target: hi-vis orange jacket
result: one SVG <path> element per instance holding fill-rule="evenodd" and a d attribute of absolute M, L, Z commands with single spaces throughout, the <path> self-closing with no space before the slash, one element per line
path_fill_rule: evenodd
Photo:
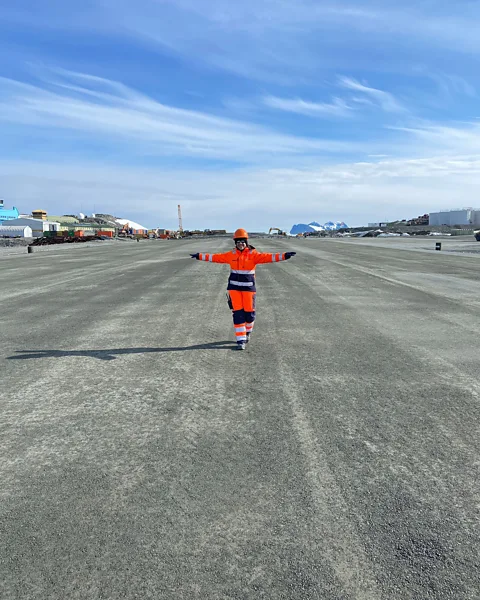
<path fill-rule="evenodd" d="M 199 253 L 198 259 L 209 262 L 229 264 L 231 268 L 227 290 L 248 291 L 255 292 L 255 269 L 257 264 L 277 262 L 285 260 L 285 253 L 259 253 L 253 246 L 248 246 L 242 253 L 237 248 L 225 253 L 215 254 L 205 254 Z"/>

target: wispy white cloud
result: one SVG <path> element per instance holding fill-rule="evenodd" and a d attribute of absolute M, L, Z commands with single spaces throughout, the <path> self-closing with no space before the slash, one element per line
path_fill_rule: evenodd
<path fill-rule="evenodd" d="M 92 198 L 98 210 L 129 215 L 133 196 L 152 225 L 153 214 L 173 214 L 168 226 L 174 226 L 178 201 L 195 226 L 233 226 L 235 220 L 252 228 L 268 226 L 271 213 L 277 216 L 283 228 L 297 220 L 342 218 L 355 224 L 385 219 L 385 206 L 392 217 L 406 217 L 469 200 L 480 184 L 480 125 L 462 122 L 461 101 L 469 105 L 468 116 L 474 116 L 476 91 L 464 65 L 480 52 L 480 4 L 460 0 L 454 4 L 405 0 L 401 6 L 393 0 L 365 0 L 359 7 L 349 0 L 244 0 L 240 2 L 225 0 L 71 0 L 65 4 L 55 0 L 19 0 L 2 9 L 3 29 L 20 34 L 7 48 L 15 59 L 5 72 L 18 79 L 33 47 L 60 57 L 61 64 L 104 74 L 105 78 L 68 71 L 40 69 L 43 80 L 35 85 L 0 78 L 0 133 L 15 138 L 20 156 L 31 152 L 30 136 L 41 140 L 42 153 L 58 157 L 66 146 L 63 163 L 0 162 L 2 194 L 24 211 L 42 204 L 51 212 L 86 210 L 85 199 Z M 291 133 L 306 130 L 298 115 L 337 122 L 328 130 L 339 139 L 323 139 L 310 132 L 323 130 L 319 125 L 303 135 Z M 166 73 L 174 64 L 179 80 L 165 76 L 172 100 L 164 101 L 151 89 L 161 89 L 157 73 Z M 99 163 L 74 166 L 89 144 L 98 151 Z M 62 54 L 64 35 L 56 35 L 55 28 L 64 31 L 83 51 Z M 132 58 L 120 67 L 112 55 L 119 43 Z M 179 171 L 180 164 L 206 165 L 205 173 L 194 169 Z M 156 165 L 156 170 L 124 167 L 142 162 Z M 99 56 L 91 54 L 91 40 L 98 41 Z M 336 73 L 345 75 L 334 82 L 334 98 L 328 97 Z M 415 60 L 422 60 L 423 71 L 415 71 Z M 444 110 L 449 100 L 458 112 Z M 432 107 L 441 109 L 436 124 Z M 428 122 L 412 117 L 420 114 L 433 120 Z M 229 166 L 230 161 L 244 165 L 242 169 Z M 412 92 L 412 76 L 420 86 Z M 433 88 L 438 104 L 430 102 Z M 132 87 L 114 80 L 124 78 Z M 137 73 L 135 60 L 143 62 Z"/>
<path fill-rule="evenodd" d="M 49 138 L 52 148 L 60 131 L 68 131 L 70 136 L 116 146 L 122 142 L 124 146 L 124 156 L 144 155 L 212 159 L 250 164 L 260 162 L 272 166 L 300 160 L 309 165 L 314 159 L 318 165 L 326 158 L 340 160 L 345 156 L 369 157 L 367 155 L 415 156 L 420 157 L 439 152 L 448 153 L 480 152 L 480 127 L 477 122 L 454 125 L 414 121 L 391 94 L 365 85 L 351 78 L 343 77 L 340 82 L 343 87 L 365 95 L 367 100 L 382 106 L 384 110 L 400 116 L 405 123 L 383 124 L 384 129 L 398 132 L 397 136 L 382 140 L 380 127 L 376 134 L 369 129 L 361 140 L 341 140 L 306 137 L 284 134 L 253 122 L 222 117 L 213 114 L 166 105 L 119 82 L 90 75 L 57 69 L 46 76 L 42 87 L 0 77 L 3 94 L 0 98 L 0 121 L 9 125 L 28 126 L 32 131 L 49 129 Z M 269 96 L 263 98 L 263 103 L 270 108 L 315 116 L 332 116 L 345 117 L 351 114 L 359 114 L 345 101 L 336 97 L 332 103 L 315 103 Z M 415 135 L 416 143 L 413 147 L 408 139 Z"/>
<path fill-rule="evenodd" d="M 341 76 L 339 80 L 340 85 L 344 87 L 366 95 L 375 103 L 381 107 L 385 112 L 406 112 L 406 109 L 391 93 L 364 85 L 352 78 Z"/>
<path fill-rule="evenodd" d="M 154 154 L 191 156 L 250 162 L 260 157 L 267 158 L 275 154 L 280 156 L 313 155 L 359 151 L 363 152 L 361 144 L 323 139 L 306 138 L 278 133 L 260 125 L 224 118 L 201 112 L 165 105 L 118 82 L 84 74 L 57 71 L 57 75 L 48 86 L 39 87 L 0 77 L 3 93 L 0 99 L 0 121 L 40 127 L 49 127 L 52 131 L 64 129 L 88 134 L 91 138 L 122 139 L 141 144 L 144 152 Z"/>
<path fill-rule="evenodd" d="M 444 95 L 452 98 L 456 95 L 462 95 L 474 98 L 477 94 L 474 86 L 469 83 L 466 79 L 457 75 L 450 74 L 437 71 L 428 72 L 428 77 L 432 79 L 437 85 L 439 89 Z"/>
<path fill-rule="evenodd" d="M 409 127 L 390 126 L 389 128 L 407 133 L 415 139 L 415 148 L 417 152 L 432 152 L 434 148 L 437 153 L 449 153 L 466 154 L 478 153 L 480 156 L 480 124 L 474 121 L 461 124 L 452 125 L 425 123 L 416 124 Z"/>
<path fill-rule="evenodd" d="M 250 78 L 294 84 L 301 80 L 309 80 L 321 70 L 350 68 L 362 61 L 362 52 L 345 52 L 344 39 L 351 38 L 355 48 L 382 48 L 382 53 L 376 52 L 375 61 L 367 60 L 372 68 L 381 63 L 386 68 L 395 69 L 387 49 L 394 47 L 406 56 L 413 45 L 421 49 L 422 60 L 427 52 L 441 50 L 473 54 L 480 53 L 480 38 L 478 31 L 480 8 L 477 2 L 434 3 L 405 0 L 400 4 L 390 1 L 365 0 L 360 7 L 352 1 L 284 0 L 244 0 L 240 2 L 225 0 L 138 0 L 134 3 L 129 0 L 70 0 L 67 4 L 54 0 L 14 2 L 8 3 L 1 15 L 7 28 L 11 25 L 78 32 L 84 30 L 143 43 L 174 53 L 189 61 L 228 71 Z M 406 63 L 398 60 L 397 69 Z"/>
<path fill-rule="evenodd" d="M 322 103 L 306 101 L 299 98 L 295 99 L 287 99 L 270 96 L 267 96 L 262 99 L 266 106 L 288 112 L 310 116 L 326 116 L 347 117 L 351 116 L 353 108 L 340 98 L 334 98 L 332 103 Z"/>

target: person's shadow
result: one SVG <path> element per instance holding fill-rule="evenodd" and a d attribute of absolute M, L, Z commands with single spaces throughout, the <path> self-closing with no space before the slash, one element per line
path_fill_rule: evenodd
<path fill-rule="evenodd" d="M 148 347 L 88 350 L 18 350 L 15 355 L 7 357 L 7 360 L 20 360 L 46 358 L 79 357 L 86 357 L 95 358 L 101 360 L 115 360 L 119 355 L 175 352 L 179 352 L 193 350 L 232 350 L 236 349 L 236 343 L 231 341 L 219 341 L 214 342 L 181 347 L 166 347 L 162 348 L 154 347 Z"/>

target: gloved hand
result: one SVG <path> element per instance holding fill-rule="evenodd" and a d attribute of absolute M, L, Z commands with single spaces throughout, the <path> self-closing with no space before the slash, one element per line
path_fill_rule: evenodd
<path fill-rule="evenodd" d="M 296 252 L 286 252 L 285 255 L 285 260 L 287 260 L 291 258 L 291 257 L 296 255 Z"/>
<path fill-rule="evenodd" d="M 198 261 L 199 257 L 199 253 L 194 253 L 196 254 L 190 254 L 190 257 L 194 259 L 197 259 Z"/>

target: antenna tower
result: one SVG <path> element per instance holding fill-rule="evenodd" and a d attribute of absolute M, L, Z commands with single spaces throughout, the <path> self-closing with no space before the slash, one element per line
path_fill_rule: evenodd
<path fill-rule="evenodd" d="M 179 230 L 181 232 L 183 232 L 182 215 L 181 211 L 181 207 L 179 203 L 178 208 L 178 212 Z"/>

